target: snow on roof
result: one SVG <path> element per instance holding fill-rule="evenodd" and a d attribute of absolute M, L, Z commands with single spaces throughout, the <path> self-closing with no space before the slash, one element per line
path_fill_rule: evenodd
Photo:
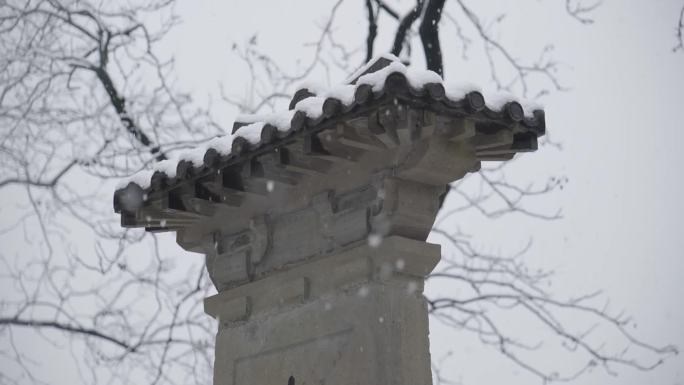
<path fill-rule="evenodd" d="M 330 98 L 336 99 L 345 107 L 351 107 L 355 102 L 355 92 L 361 85 L 369 85 L 374 92 L 382 92 L 389 75 L 398 73 L 404 75 L 410 87 L 420 92 L 427 84 L 440 84 L 444 89 L 445 98 L 452 102 L 460 102 L 470 93 L 474 91 L 481 92 L 478 86 L 466 83 L 445 83 L 439 75 L 432 71 L 407 67 L 394 55 L 386 54 L 372 60 L 358 70 L 343 83 L 323 90 L 317 89 L 316 95 L 305 98 L 296 103 L 293 109 L 279 113 L 271 114 L 240 115 L 235 119 L 241 125 L 234 133 L 214 138 L 194 149 L 181 153 L 175 158 L 156 163 L 151 170 L 143 170 L 125 179 L 121 180 L 116 189 L 123 189 L 132 182 L 145 190 L 150 187 L 152 175 L 156 172 L 164 173 L 169 178 L 176 178 L 178 164 L 182 161 L 190 162 L 194 167 L 201 167 L 204 163 L 205 155 L 211 148 L 223 156 L 231 155 L 233 143 L 240 136 L 252 147 L 261 143 L 262 131 L 266 125 L 274 127 L 280 132 L 288 132 L 291 128 L 291 123 L 296 113 L 300 111 L 313 120 L 321 118 L 325 101 Z M 525 118 L 532 118 L 534 111 L 541 109 L 539 104 L 523 101 L 508 94 L 491 94 L 484 98 L 486 105 L 490 110 L 499 111 L 509 102 L 514 101 L 522 104 Z M 365 73 L 379 60 L 392 61 L 387 65 L 373 72 Z"/>
<path fill-rule="evenodd" d="M 359 77 L 356 83 L 358 85 L 367 84 L 372 86 L 373 91 L 380 91 L 384 86 L 386 78 L 392 73 L 399 73 L 405 75 L 410 85 L 415 89 L 421 89 L 425 84 L 432 83 L 441 84 L 443 81 L 440 75 L 435 72 L 427 70 L 422 70 L 408 67 L 399 61 L 395 61 L 387 66 L 375 72 L 369 73 Z"/>
<path fill-rule="evenodd" d="M 296 110 L 288 110 L 283 112 L 271 114 L 242 114 L 238 115 L 235 119 L 236 122 L 249 123 L 253 123 L 262 122 L 277 127 L 279 131 L 287 131 L 291 128 L 290 124 Z"/>
<path fill-rule="evenodd" d="M 384 53 L 377 56 L 370 60 L 362 66 L 347 78 L 344 83 L 350 84 L 356 79 L 363 74 L 369 71 L 370 68 L 378 61 L 382 59 L 386 59 L 393 62 L 400 62 L 400 59 L 396 56 L 390 53 Z"/>

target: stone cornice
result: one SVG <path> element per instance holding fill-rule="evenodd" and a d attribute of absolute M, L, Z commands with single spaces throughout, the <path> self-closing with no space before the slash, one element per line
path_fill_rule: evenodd
<path fill-rule="evenodd" d="M 115 193 L 115 206 L 124 227 L 143 227 L 149 231 L 176 231 L 178 243 L 185 249 L 206 254 L 209 272 L 219 290 L 234 287 L 317 256 L 328 255 L 383 237 L 394 235 L 425 241 L 440 206 L 447 184 L 479 169 L 481 161 L 510 160 L 516 153 L 537 150 L 537 137 L 545 131 L 544 114 L 538 109 L 527 115 L 521 105 L 513 101 L 502 104 L 499 110 L 489 109 L 480 93 L 468 92 L 459 100 L 449 99 L 440 83 L 424 82 L 416 89 L 417 81 L 395 65 L 388 65 L 381 76 L 374 73 L 357 78 L 357 84 L 346 86 L 333 97 L 318 98 L 308 91 L 297 92 L 292 105 L 302 109 L 293 112 L 288 131 L 274 126 L 280 120 L 273 118 L 258 127 L 258 138 L 245 139 L 238 135 L 245 126 L 237 125 L 229 154 L 211 147 L 197 154 L 204 156 L 202 165 L 181 159 L 172 177 L 160 171 L 153 173 L 149 187 L 131 183 Z M 321 116 L 310 117 L 316 110 L 310 105 L 321 107 Z M 343 97 L 352 90 L 353 99 Z"/>

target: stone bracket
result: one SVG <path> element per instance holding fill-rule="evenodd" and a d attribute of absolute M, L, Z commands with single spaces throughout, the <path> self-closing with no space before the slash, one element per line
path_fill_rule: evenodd
<path fill-rule="evenodd" d="M 312 197 L 309 206 L 299 210 L 274 217 L 263 215 L 251 219 L 249 228 L 234 234 L 214 233 L 210 246 L 205 250 L 208 270 L 213 282 L 220 291 L 258 279 L 266 274 L 303 262 L 311 258 L 334 254 L 347 248 L 373 241 L 368 237 L 383 237 L 395 235 L 422 240 L 427 237 L 439 208 L 443 187 L 393 177 L 381 172 L 371 179 L 369 184 L 337 196 L 331 191 L 325 191 Z"/>

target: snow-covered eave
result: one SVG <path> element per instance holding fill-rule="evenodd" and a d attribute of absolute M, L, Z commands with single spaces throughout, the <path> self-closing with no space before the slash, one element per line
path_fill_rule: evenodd
<path fill-rule="evenodd" d="M 224 159 L 240 155 L 246 151 L 253 151 L 275 140 L 289 136 L 305 127 L 321 125 L 325 120 L 348 114 L 356 107 L 363 106 L 387 94 L 392 94 L 398 99 L 416 100 L 465 114 L 468 118 L 516 123 L 541 136 L 545 131 L 544 112 L 538 104 L 517 100 L 513 96 L 504 94 L 484 96 L 475 85 L 445 83 L 439 75 L 432 71 L 410 68 L 396 60 L 382 68 L 356 77 L 355 84 L 341 84 L 315 93 L 310 90 L 298 91 L 293 100 L 292 109 L 281 113 L 262 115 L 242 115 L 237 118 L 233 133 L 214 138 L 192 150 L 179 154 L 176 158 L 158 162 L 150 170 L 143 170 L 120 182 L 115 193 L 115 209 L 120 210 L 116 203 L 116 194 L 132 186 L 149 194 L 154 178 L 182 179 L 190 168 L 201 169 L 218 157 Z"/>

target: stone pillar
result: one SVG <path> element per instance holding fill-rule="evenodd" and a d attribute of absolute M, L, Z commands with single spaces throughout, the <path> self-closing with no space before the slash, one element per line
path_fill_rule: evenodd
<path fill-rule="evenodd" d="M 427 307 L 423 294 L 424 279 L 440 259 L 440 246 L 399 236 L 390 236 L 381 241 L 356 246 L 332 255 L 324 256 L 220 293 L 205 300 L 205 311 L 219 321 L 214 378 L 214 385 L 291 384 L 326 384 L 330 385 L 373 384 L 431 384 Z"/>
<path fill-rule="evenodd" d="M 509 161 L 517 153 L 537 150 L 537 137 L 545 133 L 544 113 L 540 110 L 526 111 L 515 100 L 488 106 L 480 92 L 447 93 L 437 73 L 410 74 L 401 63 L 382 60 L 367 67 L 368 74 L 318 97 L 305 88 L 294 94 L 290 111 L 257 123 L 236 122 L 234 136 L 214 139 L 178 162 L 175 168 L 161 163 L 152 174 L 139 175 L 114 194 L 114 204 L 124 227 L 143 227 L 149 231 L 176 231 L 176 242 L 186 250 L 205 254 L 208 272 L 219 294 L 205 300 L 205 311 L 220 320 L 216 346 L 215 385 L 343 384 L 348 385 L 422 385 L 431 383 L 426 304 L 422 295 L 424 278 L 439 261 L 439 247 L 425 243 L 449 184 L 480 168 L 482 161 Z"/>

